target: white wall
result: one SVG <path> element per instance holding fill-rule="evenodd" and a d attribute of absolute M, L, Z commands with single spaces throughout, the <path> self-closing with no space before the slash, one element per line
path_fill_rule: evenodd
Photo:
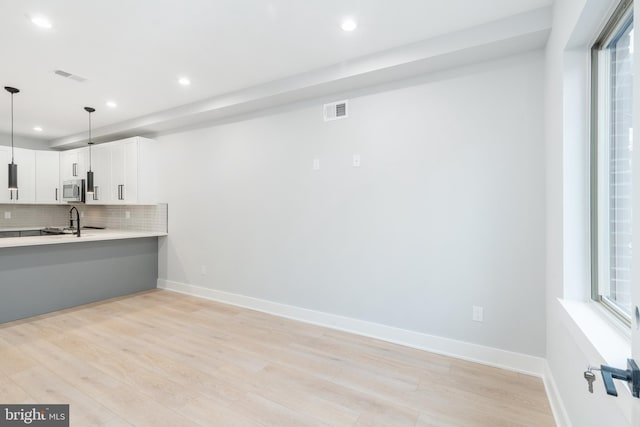
<path fill-rule="evenodd" d="M 545 355 L 544 278 L 544 230 L 543 57 L 537 52 L 427 76 L 420 80 L 351 98 L 349 119 L 324 123 L 320 102 L 241 121 L 158 137 L 165 174 L 161 186 L 169 206 L 169 238 L 160 248 L 160 274 L 161 278 L 503 349 L 533 355 Z M 472 305 L 484 306 L 485 323 L 471 322 Z M 353 154 L 361 155 L 361 168 L 351 167 Z M 313 158 L 320 158 L 321 170 L 312 170 Z"/>

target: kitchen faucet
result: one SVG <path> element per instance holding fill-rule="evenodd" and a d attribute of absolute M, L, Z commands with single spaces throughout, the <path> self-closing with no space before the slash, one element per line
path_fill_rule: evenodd
<path fill-rule="evenodd" d="M 70 228 L 73 228 L 73 210 L 77 211 L 76 212 L 76 219 L 77 231 L 76 233 L 77 237 L 81 237 L 81 236 L 80 214 L 78 210 L 74 205 L 70 210 L 69 212 L 70 224 Z"/>

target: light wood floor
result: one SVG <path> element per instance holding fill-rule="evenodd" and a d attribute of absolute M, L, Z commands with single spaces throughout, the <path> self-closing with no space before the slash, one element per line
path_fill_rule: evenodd
<path fill-rule="evenodd" d="M 450 358 L 166 291 L 157 290 L 16 322 L 0 325 L 0 403 L 70 403 L 71 426 L 324 426 L 492 426 L 554 426 L 550 408 L 540 379 Z"/>

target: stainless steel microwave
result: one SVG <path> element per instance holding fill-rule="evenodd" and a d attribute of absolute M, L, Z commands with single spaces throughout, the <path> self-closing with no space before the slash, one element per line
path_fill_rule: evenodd
<path fill-rule="evenodd" d="M 84 203 L 85 201 L 86 190 L 85 189 L 85 181 L 82 179 L 74 179 L 72 180 L 66 180 L 63 182 L 63 186 L 62 190 L 63 200 L 72 203 Z"/>

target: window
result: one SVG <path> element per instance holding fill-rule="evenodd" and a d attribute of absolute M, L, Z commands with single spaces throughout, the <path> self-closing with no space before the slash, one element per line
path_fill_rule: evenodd
<path fill-rule="evenodd" d="M 592 298 L 600 302 L 629 324 L 631 319 L 631 260 L 632 247 L 631 186 L 633 138 L 632 108 L 633 28 L 633 13 L 632 0 L 623 0 L 616 10 L 591 50 L 592 70 L 591 157 L 591 206 Z"/>

